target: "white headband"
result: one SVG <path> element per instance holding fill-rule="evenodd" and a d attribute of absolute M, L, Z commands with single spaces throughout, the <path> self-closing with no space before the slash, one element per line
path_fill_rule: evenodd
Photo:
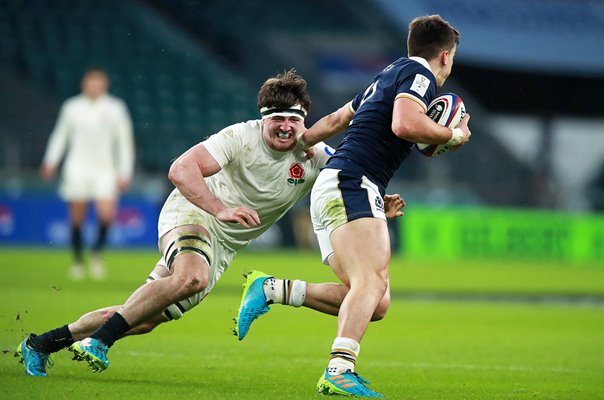
<path fill-rule="evenodd" d="M 303 119 L 307 116 L 307 112 L 299 103 L 288 108 L 272 107 L 261 107 L 260 112 L 263 119 L 269 118 L 274 116 L 289 117 L 299 117 Z"/>

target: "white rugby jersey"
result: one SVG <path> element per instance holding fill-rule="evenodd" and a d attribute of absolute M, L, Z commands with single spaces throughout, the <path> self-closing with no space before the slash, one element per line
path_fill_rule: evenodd
<path fill-rule="evenodd" d="M 310 192 L 320 170 L 326 163 L 333 150 L 322 142 L 315 145 L 315 156 L 310 160 L 299 146 L 288 152 L 279 152 L 270 148 L 262 137 L 262 120 L 255 120 L 230 126 L 210 137 L 202 143 L 221 167 L 221 171 L 214 175 L 205 179 L 210 191 L 223 202 L 226 207 L 236 207 L 245 206 L 256 210 L 262 223 L 247 229 L 238 223 L 227 223 L 219 221 L 215 218 L 210 218 L 212 226 L 208 227 L 212 233 L 222 240 L 226 246 L 236 251 L 245 246 L 265 231 L 285 214 L 297 201 Z M 196 207 L 202 213 L 206 212 Z"/>
<path fill-rule="evenodd" d="M 101 96 L 94 101 L 84 95 L 80 94 L 65 101 L 61 109 L 55 128 L 50 137 L 43 162 L 56 167 L 67 150 L 64 166 L 65 171 L 75 171 L 95 173 L 112 172 L 121 178 L 131 180 L 134 164 L 134 146 L 131 120 L 126 106 L 122 100 L 108 94 Z"/>

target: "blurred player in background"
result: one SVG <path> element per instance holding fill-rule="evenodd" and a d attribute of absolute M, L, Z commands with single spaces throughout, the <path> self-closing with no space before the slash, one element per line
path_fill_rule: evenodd
<path fill-rule="evenodd" d="M 360 342 L 371 320 L 382 319 L 390 304 L 389 282 L 390 240 L 386 220 L 387 211 L 383 201 L 386 188 L 392 176 L 410 152 L 415 143 L 447 144 L 456 148 L 466 143 L 470 136 L 467 116 L 453 129 L 437 124 L 426 115 L 427 107 L 450 74 L 460 33 L 438 15 L 415 18 L 410 24 L 407 44 L 409 56 L 400 58 L 380 72 L 367 89 L 337 111 L 323 118 L 297 138 L 302 146 L 309 146 L 346 129 L 343 141 L 318 177 L 311 194 L 311 215 L 324 263 L 329 264 L 343 285 L 329 284 L 308 285 L 304 282 L 277 279 L 255 270 L 248 275 L 236 324 L 239 338 L 243 340 L 253 319 L 267 312 L 269 304 L 278 303 L 297 306 L 304 305 L 322 312 L 338 315 L 337 336 L 332 344 L 330 360 L 318 383 L 320 393 L 373 397 L 384 397 L 366 386 L 368 382 L 355 373 L 355 364 L 360 351 Z"/>
<path fill-rule="evenodd" d="M 107 93 L 110 80 L 102 69 L 89 69 L 84 75 L 81 84 L 82 93 L 65 101 L 61 108 L 56 126 L 50 137 L 41 168 L 41 174 L 44 179 L 48 180 L 54 177 L 59 164 L 65 154 L 60 191 L 60 196 L 68 202 L 73 256 L 73 263 L 70 274 L 73 279 L 80 280 L 85 276 L 84 266 L 82 230 L 86 216 L 88 202 L 94 202 L 99 222 L 98 233 L 90 259 L 90 274 L 95 279 L 102 279 L 106 273 L 101 255 L 107 240 L 108 230 L 116 215 L 119 193 L 128 189 L 132 177 L 134 162 L 134 151 L 132 125 L 127 108 L 123 101 Z"/>

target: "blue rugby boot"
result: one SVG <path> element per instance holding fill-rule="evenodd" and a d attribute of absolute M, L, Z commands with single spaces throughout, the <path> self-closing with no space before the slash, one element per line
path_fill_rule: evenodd
<path fill-rule="evenodd" d="M 270 310 L 264 290 L 264 281 L 274 277 L 259 271 L 251 271 L 247 274 L 243 274 L 246 280 L 243 284 L 243 293 L 237 317 L 235 319 L 235 327 L 234 332 L 239 340 L 243 340 L 247 334 L 253 321 L 260 316 L 266 313 Z"/>
<path fill-rule="evenodd" d="M 52 367 L 53 363 L 48 353 L 37 351 L 30 347 L 27 343 L 29 337 L 27 337 L 19 344 L 14 355 L 25 367 L 26 376 L 38 376 L 45 377 L 47 376 L 46 367 Z M 35 336 L 33 333 L 31 337 Z"/>
<path fill-rule="evenodd" d="M 381 398 L 385 397 L 383 395 L 370 389 L 366 386 L 369 382 L 356 373 L 348 370 L 344 373 L 336 375 L 330 375 L 326 369 L 318 382 L 317 387 L 319 393 L 329 395 L 338 395 L 360 397 Z"/>
<path fill-rule="evenodd" d="M 108 368 L 109 364 L 107 357 L 108 348 L 105 344 L 98 340 L 93 338 L 86 338 L 71 345 L 68 350 L 74 353 L 73 359 L 79 361 L 86 361 L 93 371 L 94 372 L 101 372 Z"/>

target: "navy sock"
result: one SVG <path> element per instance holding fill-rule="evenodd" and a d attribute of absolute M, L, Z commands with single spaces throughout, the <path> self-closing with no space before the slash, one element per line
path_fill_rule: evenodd
<path fill-rule="evenodd" d="M 99 340 L 109 347 L 111 347 L 117 339 L 118 340 L 124 334 L 131 329 L 131 328 L 124 318 L 117 312 L 105 322 L 91 337 L 92 338 Z"/>
<path fill-rule="evenodd" d="M 97 239 L 93 249 L 94 252 L 99 253 L 103 250 L 107 241 L 108 232 L 109 226 L 108 224 L 101 224 L 99 227 Z"/>
<path fill-rule="evenodd" d="M 52 353 L 58 351 L 71 345 L 74 341 L 67 325 L 66 325 L 44 333 L 40 335 L 36 335 L 32 334 L 26 343 L 34 350 L 48 353 Z"/>
<path fill-rule="evenodd" d="M 73 225 L 71 228 L 71 239 L 72 249 L 74 257 L 74 262 L 79 263 L 83 263 L 82 235 L 82 230 L 80 226 Z"/>

